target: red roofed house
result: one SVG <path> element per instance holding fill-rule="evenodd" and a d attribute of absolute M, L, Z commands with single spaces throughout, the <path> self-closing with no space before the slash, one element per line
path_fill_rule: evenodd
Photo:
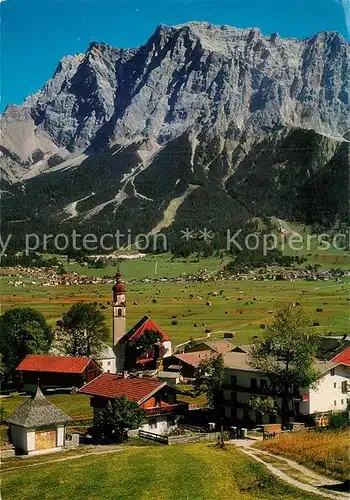
<path fill-rule="evenodd" d="M 113 287 L 113 347 L 116 357 L 116 371 L 120 373 L 127 369 L 144 369 L 155 369 L 163 357 L 164 358 L 172 355 L 172 348 L 171 341 L 165 332 L 152 321 L 149 317 L 145 316 L 134 326 L 127 332 L 126 329 L 126 288 L 122 280 L 120 273 L 116 273 L 116 282 Z M 148 332 L 157 332 L 159 335 L 159 341 L 145 348 L 141 339 L 147 337 Z"/>
<path fill-rule="evenodd" d="M 80 387 L 86 383 L 91 381 L 99 375 L 102 370 L 98 363 L 89 357 L 68 357 L 49 355 L 34 355 L 28 354 L 15 369 L 21 380 L 24 390 L 30 392 L 34 392 L 37 386 L 39 379 L 41 388 L 67 388 Z"/>
<path fill-rule="evenodd" d="M 177 402 L 175 389 L 167 385 L 167 383 L 159 380 L 146 378 L 134 378 L 108 373 L 103 373 L 91 382 L 87 384 L 79 390 L 79 393 L 92 396 L 91 401 L 91 405 L 94 410 L 94 423 L 98 422 L 101 408 L 105 406 L 109 400 L 124 396 L 129 400 L 137 402 L 146 412 L 146 420 L 140 427 L 140 429 L 158 434 L 167 434 L 170 428 L 175 426 L 178 420 L 188 408 L 188 403 Z"/>
<path fill-rule="evenodd" d="M 350 366 L 350 346 L 347 346 L 343 351 L 338 354 L 333 358 L 332 357 L 332 362 L 336 363 L 340 363 L 346 365 L 346 366 Z"/>

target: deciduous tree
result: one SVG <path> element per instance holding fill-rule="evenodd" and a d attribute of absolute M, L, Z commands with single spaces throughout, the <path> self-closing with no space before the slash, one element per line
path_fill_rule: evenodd
<path fill-rule="evenodd" d="M 223 356 L 219 354 L 207 360 L 203 360 L 199 365 L 195 373 L 195 380 L 194 387 L 197 394 L 205 394 L 207 398 L 208 404 L 212 409 L 218 410 L 221 400 L 221 395 L 224 378 L 224 363 Z"/>
<path fill-rule="evenodd" d="M 47 353 L 51 345 L 52 339 L 52 332 L 46 321 L 44 316 L 38 311 L 29 307 L 19 308 L 10 309 L 4 313 L 0 320 L 0 328 L 1 332 L 0 341 L 0 350 L 3 356 L 2 363 L 4 368 L 9 372 L 13 371 L 22 359 L 28 354 L 42 354 Z"/>
<path fill-rule="evenodd" d="M 314 363 L 315 355 L 321 339 L 320 333 L 311 327 L 312 323 L 311 319 L 301 307 L 297 307 L 292 303 L 282 303 L 278 308 L 273 322 L 264 332 L 261 337 L 256 338 L 253 343 L 250 355 L 250 364 L 270 380 L 270 394 L 274 399 L 274 407 L 281 417 L 283 427 L 287 426 L 291 415 L 295 414 L 294 403 L 295 395 L 299 393 L 300 388 L 312 386 L 317 380 L 319 376 Z M 258 411 L 266 411 L 266 401 L 261 398 L 251 401 L 252 408 Z"/>
<path fill-rule="evenodd" d="M 136 402 L 128 400 L 124 395 L 123 397 L 108 401 L 107 405 L 100 411 L 100 419 L 94 428 L 93 434 L 100 439 L 120 443 L 127 440 L 127 429 L 137 429 L 145 417 L 145 413 Z"/>
<path fill-rule="evenodd" d="M 108 329 L 103 315 L 96 303 L 84 303 L 80 302 L 72 306 L 68 312 L 63 315 L 62 321 L 58 322 L 58 330 L 56 336 L 58 346 L 66 355 L 75 356 L 90 356 L 98 354 L 102 347 L 102 343 L 108 339 Z"/>

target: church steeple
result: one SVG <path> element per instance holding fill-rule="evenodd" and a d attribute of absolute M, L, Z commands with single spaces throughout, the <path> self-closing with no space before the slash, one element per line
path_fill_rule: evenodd
<path fill-rule="evenodd" d="M 122 280 L 122 277 L 119 271 L 116 274 L 116 281 L 112 288 L 113 292 L 113 348 L 115 349 L 120 339 L 125 335 L 126 331 L 126 288 Z"/>

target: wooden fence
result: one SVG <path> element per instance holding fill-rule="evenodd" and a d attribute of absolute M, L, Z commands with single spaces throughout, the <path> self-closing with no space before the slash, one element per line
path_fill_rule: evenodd
<path fill-rule="evenodd" d="M 153 441 L 158 442 L 162 444 L 168 444 L 168 437 L 142 430 L 140 430 L 139 433 L 139 437 L 141 438 L 148 439 Z"/>

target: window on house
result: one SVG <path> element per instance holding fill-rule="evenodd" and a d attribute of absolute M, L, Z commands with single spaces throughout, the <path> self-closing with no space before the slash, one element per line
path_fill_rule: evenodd
<path fill-rule="evenodd" d="M 336 382 L 335 381 L 333 385 L 335 389 L 337 386 Z"/>
<path fill-rule="evenodd" d="M 107 370 L 107 373 L 110 373 L 110 370 Z"/>
<path fill-rule="evenodd" d="M 237 408 L 231 408 L 231 418 L 235 420 L 237 419 Z"/>
<path fill-rule="evenodd" d="M 157 427 L 157 420 L 155 418 L 151 418 L 150 420 L 149 418 L 149 427 L 152 429 L 156 429 Z"/>
<path fill-rule="evenodd" d="M 111 364 L 109 360 L 107 363 L 107 366 L 111 366 L 109 365 Z"/>
<path fill-rule="evenodd" d="M 237 384 L 237 376 L 233 375 L 231 377 L 231 384 L 232 386 L 236 386 Z"/>
<path fill-rule="evenodd" d="M 267 380 L 263 379 L 261 380 L 260 381 L 260 387 L 263 391 L 264 390 L 267 388 Z"/>
<path fill-rule="evenodd" d="M 344 403 L 344 400 L 342 398 L 341 400 L 341 405 L 345 404 Z"/>
<path fill-rule="evenodd" d="M 335 369 L 334 368 L 330 370 L 330 375 L 333 376 L 335 375 Z"/>
<path fill-rule="evenodd" d="M 236 403 L 237 401 L 237 392 L 231 392 L 231 403 Z"/>
<path fill-rule="evenodd" d="M 341 387 L 342 391 L 343 394 L 347 394 L 348 392 L 348 383 L 345 379 L 345 381 L 342 381 Z"/>
<path fill-rule="evenodd" d="M 122 315 L 122 309 L 118 309 L 118 317 L 121 317 Z"/>
<path fill-rule="evenodd" d="M 250 420 L 250 414 L 248 410 L 244 410 L 243 413 L 243 418 L 244 422 L 249 422 Z"/>
<path fill-rule="evenodd" d="M 333 403 L 335 407 L 336 405 L 337 407 L 337 401 L 335 399 Z"/>
<path fill-rule="evenodd" d="M 275 424 L 277 420 L 276 415 L 272 414 L 271 414 L 269 416 L 269 423 L 271 424 Z"/>
<path fill-rule="evenodd" d="M 257 379 L 255 378 L 251 378 L 250 382 L 250 386 L 253 390 L 254 389 L 257 387 Z"/>

